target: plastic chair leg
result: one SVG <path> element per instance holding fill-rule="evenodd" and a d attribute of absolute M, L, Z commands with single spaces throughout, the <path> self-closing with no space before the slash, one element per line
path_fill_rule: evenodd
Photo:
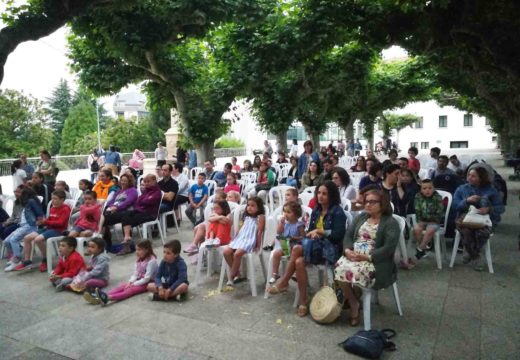
<path fill-rule="evenodd" d="M 372 290 L 370 289 L 362 288 L 362 296 L 363 308 L 364 326 L 364 330 L 368 331 L 369 330 L 371 329 L 371 304 Z"/>
<path fill-rule="evenodd" d="M 268 299 L 269 297 L 268 289 L 270 285 L 269 282 L 269 281 L 273 275 L 272 268 L 273 256 L 274 252 L 272 251 L 271 250 L 268 261 L 267 276 L 267 281 L 265 282 L 265 286 L 264 299 Z"/>
<path fill-rule="evenodd" d="M 261 267 L 261 268 L 264 278 L 266 282 L 268 281 L 267 272 L 264 259 L 263 251 L 261 248 L 258 254 L 259 259 Z"/>
<path fill-rule="evenodd" d="M 459 246 L 460 242 L 461 235 L 459 231 L 456 231 L 455 234 L 454 242 L 453 247 L 451 259 L 449 266 L 451 268 L 453 268 L 457 253 L 457 250 Z"/>
<path fill-rule="evenodd" d="M 195 275 L 195 279 L 194 286 L 198 286 L 200 283 L 200 279 L 202 270 L 202 266 L 204 253 L 206 249 L 204 245 L 202 245 L 199 247 L 199 251 L 197 255 L 197 262 Z"/>
<path fill-rule="evenodd" d="M 217 291 L 220 293 L 222 290 L 224 282 L 224 279 L 227 273 L 228 276 L 228 280 L 230 280 L 229 278 L 230 270 L 228 267 L 227 263 L 223 257 L 222 262 L 220 274 L 219 283 Z"/>
<path fill-rule="evenodd" d="M 160 224 L 160 222 L 158 222 L 157 225 L 159 230 L 159 234 L 161 239 L 162 244 L 164 245 L 165 243 L 164 237 L 163 230 Z"/>
<path fill-rule="evenodd" d="M 251 253 L 247 254 L 247 255 L 248 279 L 250 284 L 252 296 L 255 297 L 257 296 L 256 281 L 256 276 L 254 266 L 254 262 L 253 260 L 254 254 Z M 264 270 L 265 272 L 265 267 Z"/>
<path fill-rule="evenodd" d="M 494 274 L 494 271 L 492 261 L 490 245 L 490 240 L 489 238 L 485 245 L 485 255 L 487 262 L 489 273 Z"/>
<path fill-rule="evenodd" d="M 393 294 L 396 305 L 400 316 L 403 316 L 402 308 L 401 307 L 399 295 L 397 285 L 395 281 L 394 284 L 392 286 L 393 290 Z"/>
<path fill-rule="evenodd" d="M 442 257 L 440 245 L 440 240 L 438 234 L 436 233 L 434 237 L 435 251 L 435 255 L 438 269 L 441 270 L 442 270 Z"/>

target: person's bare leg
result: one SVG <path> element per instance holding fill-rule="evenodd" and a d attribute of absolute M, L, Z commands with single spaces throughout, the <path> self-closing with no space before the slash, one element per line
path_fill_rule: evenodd
<path fill-rule="evenodd" d="M 355 295 L 351 284 L 346 282 L 337 282 L 340 287 L 342 290 L 346 300 L 347 300 L 350 306 L 351 312 L 351 317 L 357 318 L 359 315 L 360 302 L 359 301 Z"/>
<path fill-rule="evenodd" d="M 186 293 L 188 290 L 188 285 L 184 283 L 175 288 L 175 289 L 170 296 L 170 298 L 174 298 L 178 295 Z"/>
<path fill-rule="evenodd" d="M 123 241 L 126 242 L 131 239 L 132 227 L 131 225 L 126 225 L 122 227 L 124 228 L 123 229 L 124 237 Z"/>
<path fill-rule="evenodd" d="M 27 235 L 23 238 L 24 245 L 23 250 L 24 260 L 29 260 L 31 255 L 32 249 L 32 242 L 38 235 L 38 234 L 34 232 Z"/>
<path fill-rule="evenodd" d="M 223 251 L 223 256 L 229 268 L 231 268 L 233 264 L 233 258 L 234 250 L 228 246 L 226 246 Z"/>
<path fill-rule="evenodd" d="M 41 253 L 43 259 L 46 259 L 46 245 L 45 240 L 43 236 L 39 235 L 34 239 L 35 243 L 35 244 L 39 249 Z"/>
<path fill-rule="evenodd" d="M 275 284 L 278 289 L 283 289 L 288 287 L 290 280 L 294 273 L 296 268 L 295 264 L 297 259 L 303 256 L 303 248 L 299 245 L 295 245 L 292 250 L 290 258 L 285 272 L 281 278 Z"/>
<path fill-rule="evenodd" d="M 272 266 L 272 270 L 273 276 L 279 274 L 279 268 L 281 260 L 283 254 L 282 250 L 275 250 L 273 251 Z"/>
<path fill-rule="evenodd" d="M 300 257 L 296 260 L 295 265 L 296 270 L 295 272 L 297 280 L 297 284 L 299 291 L 299 305 L 307 305 L 307 290 L 308 282 L 307 273 L 305 267 L 305 262 L 303 257 Z"/>
<path fill-rule="evenodd" d="M 205 241 L 205 236 L 206 232 L 205 225 L 202 223 L 201 223 L 194 228 L 194 237 L 192 243 L 192 245 L 194 245 L 198 246 Z"/>
<path fill-rule="evenodd" d="M 435 229 L 431 227 L 426 230 L 422 240 L 420 244 L 420 248 L 423 249 L 425 249 L 428 244 L 429 244 L 435 233 L 436 232 Z"/>
<path fill-rule="evenodd" d="M 246 253 L 243 249 L 237 249 L 234 254 L 233 257 L 233 261 L 230 273 L 231 280 L 232 279 L 239 275 L 240 271 L 241 260 L 242 256 Z"/>

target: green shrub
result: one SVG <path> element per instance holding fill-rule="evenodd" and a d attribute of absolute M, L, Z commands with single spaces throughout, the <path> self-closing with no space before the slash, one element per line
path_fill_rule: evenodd
<path fill-rule="evenodd" d="M 215 141 L 215 148 L 241 148 L 245 147 L 245 143 L 241 140 L 236 138 L 227 136 L 222 136 L 224 137 L 221 137 Z"/>

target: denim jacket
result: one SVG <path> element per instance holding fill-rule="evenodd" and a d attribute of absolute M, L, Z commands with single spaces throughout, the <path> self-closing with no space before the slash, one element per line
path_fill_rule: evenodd
<path fill-rule="evenodd" d="M 342 208 L 337 205 L 335 205 L 329 208 L 323 220 L 323 225 L 325 233 L 325 237 L 323 238 L 324 244 L 320 245 L 323 247 L 323 255 L 326 261 L 333 264 L 338 258 L 342 252 L 343 239 L 345 234 L 346 226 L 346 216 Z M 309 224 L 308 231 L 316 230 L 316 224 L 321 213 L 321 206 L 318 204 L 312 212 Z M 311 240 L 316 242 L 318 240 Z"/>
<path fill-rule="evenodd" d="M 41 205 L 37 200 L 33 199 L 29 199 L 28 203 L 25 208 L 25 218 L 29 226 L 36 226 L 36 222 L 37 218 L 43 217 L 44 215 Z"/>

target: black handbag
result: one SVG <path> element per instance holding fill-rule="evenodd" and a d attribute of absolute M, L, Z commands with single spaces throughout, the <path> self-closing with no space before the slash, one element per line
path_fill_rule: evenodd
<path fill-rule="evenodd" d="M 339 344 L 346 351 L 356 355 L 371 359 L 379 359 L 384 350 L 391 351 L 395 351 L 396 347 L 394 343 L 388 340 L 396 335 L 395 331 L 391 329 L 383 329 L 380 331 L 376 330 L 360 331 Z"/>

